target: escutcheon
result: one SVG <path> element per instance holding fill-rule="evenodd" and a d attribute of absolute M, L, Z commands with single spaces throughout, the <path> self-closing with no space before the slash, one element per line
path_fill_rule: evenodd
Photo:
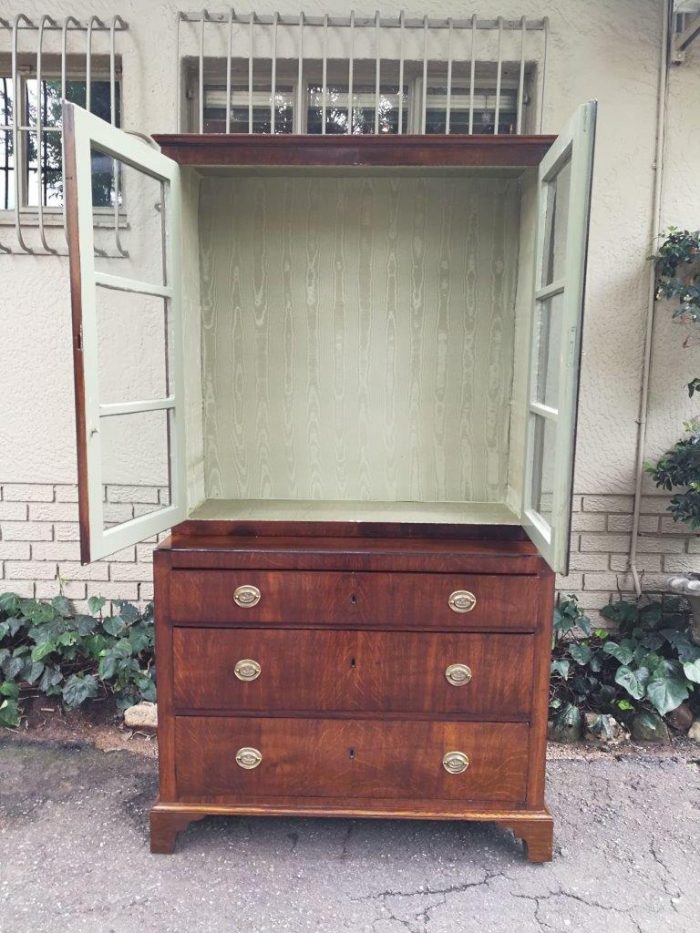
<path fill-rule="evenodd" d="M 466 771 L 469 766 L 469 759 L 467 755 L 460 751 L 450 751 L 445 754 L 442 761 L 443 766 L 448 773 L 453 774 L 460 774 Z"/>
<path fill-rule="evenodd" d="M 458 613 L 466 613 L 472 611 L 476 604 L 476 598 L 474 594 L 466 590 L 458 590 L 451 593 L 448 599 L 448 604 L 451 609 Z"/>
<path fill-rule="evenodd" d="M 249 608 L 253 607 L 259 603 L 261 598 L 261 592 L 255 585 L 241 585 L 235 589 L 233 596 L 234 601 L 240 608 Z"/>
<path fill-rule="evenodd" d="M 242 768 L 246 770 L 252 770 L 258 767 L 262 761 L 262 755 L 259 750 L 251 747 L 244 747 L 239 749 L 236 755 L 236 763 Z"/>
<path fill-rule="evenodd" d="M 240 681 L 249 682 L 256 680 L 260 675 L 261 671 L 261 667 L 259 663 L 252 659 L 241 659 L 236 664 L 234 670 L 235 675 Z"/>
<path fill-rule="evenodd" d="M 448 666 L 445 670 L 445 676 L 448 682 L 454 686 L 462 686 L 468 684 L 472 678 L 472 674 L 471 670 L 467 665 L 460 663 L 455 663 Z"/>

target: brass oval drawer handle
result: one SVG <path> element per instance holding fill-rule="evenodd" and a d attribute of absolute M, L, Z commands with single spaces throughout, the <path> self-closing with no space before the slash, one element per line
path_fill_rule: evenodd
<path fill-rule="evenodd" d="M 448 601 L 449 608 L 458 613 L 466 613 L 472 611 L 476 605 L 476 596 L 468 590 L 457 590 L 450 594 Z"/>
<path fill-rule="evenodd" d="M 250 659 L 241 659 L 236 664 L 234 670 L 235 675 L 240 681 L 249 682 L 256 680 L 261 674 L 261 666 L 257 661 Z"/>
<path fill-rule="evenodd" d="M 459 687 L 468 684 L 472 678 L 472 674 L 471 670 L 467 665 L 460 663 L 455 663 L 448 666 L 445 670 L 445 676 L 447 680 L 451 685 Z"/>
<path fill-rule="evenodd" d="M 236 763 L 242 768 L 246 770 L 252 770 L 258 767 L 262 761 L 262 754 L 258 749 L 250 747 L 242 747 L 236 754 Z"/>
<path fill-rule="evenodd" d="M 241 585 L 236 588 L 233 595 L 234 602 L 241 608 L 250 608 L 258 604 L 261 598 L 261 593 L 258 587 L 251 585 Z"/>
<path fill-rule="evenodd" d="M 465 753 L 458 751 L 450 751 L 445 754 L 442 760 L 443 767 L 449 774 L 460 774 L 467 770 L 469 766 L 469 758 Z"/>

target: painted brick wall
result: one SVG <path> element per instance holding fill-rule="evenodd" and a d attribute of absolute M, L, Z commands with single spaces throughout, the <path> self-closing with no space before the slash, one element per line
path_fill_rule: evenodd
<path fill-rule="evenodd" d="M 634 592 L 632 577 L 628 570 L 628 561 L 631 538 L 633 499 L 631 495 L 588 494 L 575 496 L 573 506 L 570 569 L 569 576 L 557 578 L 557 590 L 578 595 L 580 606 L 596 619 L 601 608 L 618 595 Z M 649 493 L 642 497 L 637 563 L 644 592 L 661 592 L 667 590 L 669 579 L 674 575 L 700 571 L 700 536 L 684 525 L 675 522 L 667 510 L 669 496 Z"/>
<path fill-rule="evenodd" d="M 77 490 L 74 485 L 26 484 L 3 484 L 0 488 L 0 591 L 12 591 L 28 597 L 50 598 L 57 594 L 61 585 L 65 595 L 74 601 L 77 609 L 84 609 L 87 598 L 93 595 L 144 603 L 153 598 L 152 552 L 157 542 L 156 538 L 123 550 L 104 560 L 85 566 L 80 565 Z M 167 501 L 167 490 L 157 487 L 107 486 L 106 521 L 124 521 Z"/>
<path fill-rule="evenodd" d="M 79 564 L 77 488 L 71 485 L 27 484 L 5 484 L 0 487 L 0 591 L 11 590 L 26 596 L 49 598 L 58 593 L 61 580 L 64 593 L 81 608 L 90 595 L 145 602 L 152 598 L 152 552 L 157 542 L 154 538 L 87 566 Z M 620 593 L 633 592 L 632 577 L 627 571 L 633 503 L 631 495 L 575 495 L 573 505 L 570 574 L 557 580 L 558 591 L 577 594 L 581 606 L 596 620 L 600 609 Z M 638 548 L 638 563 L 645 591 L 663 591 L 672 575 L 700 570 L 700 536 L 674 521 L 667 512 L 668 496 L 649 494 L 643 497 Z M 122 521 L 167 502 L 167 490 L 156 487 L 108 486 L 105 512 L 108 520 Z"/>

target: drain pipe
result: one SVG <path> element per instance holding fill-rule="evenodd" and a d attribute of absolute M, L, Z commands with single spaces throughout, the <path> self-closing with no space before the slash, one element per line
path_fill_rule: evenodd
<path fill-rule="evenodd" d="M 647 304 L 641 393 L 640 397 L 636 447 L 634 503 L 629 560 L 629 569 L 632 575 L 636 595 L 641 596 L 641 583 L 637 563 L 637 549 L 639 532 L 645 447 L 646 441 L 654 320 L 656 285 L 655 266 L 651 264 Z M 656 248 L 656 241 L 660 232 L 661 216 L 661 200 L 663 177 L 663 164 L 668 78 L 670 29 L 673 12 L 673 0 L 664 0 L 663 15 L 664 16 L 657 96 L 657 114 L 652 211 L 650 226 L 650 241 L 653 253 Z"/>

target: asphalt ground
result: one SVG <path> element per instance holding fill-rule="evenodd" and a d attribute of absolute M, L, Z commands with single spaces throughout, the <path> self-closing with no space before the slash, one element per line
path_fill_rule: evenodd
<path fill-rule="evenodd" d="M 0 930 L 4 933 L 56 933 L 89 930 L 97 933 L 323 931 L 514 933 L 697 933 L 700 929 L 700 757 L 639 755 L 550 761 L 548 769 L 548 802 L 555 818 L 555 857 L 548 865 L 529 865 L 511 833 L 488 824 L 392 821 L 212 818 L 194 825 L 180 837 L 175 856 L 152 856 L 148 851 L 147 812 L 157 790 L 156 760 L 124 751 L 105 752 L 80 743 L 34 742 L 0 737 Z"/>

